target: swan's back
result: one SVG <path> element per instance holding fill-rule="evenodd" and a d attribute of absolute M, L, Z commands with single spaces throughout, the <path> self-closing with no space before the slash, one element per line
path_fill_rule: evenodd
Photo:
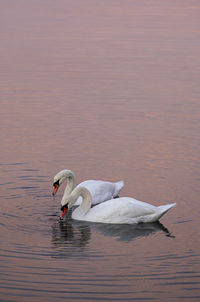
<path fill-rule="evenodd" d="M 171 208 L 177 204 L 170 204 L 162 206 L 157 207 L 145 202 L 139 201 L 133 198 L 127 197 L 122 197 L 115 199 L 109 200 L 93 207 L 82 217 L 77 215 L 78 211 L 75 210 L 72 215 L 73 219 L 84 220 L 94 222 L 112 223 L 125 224 L 129 224 L 143 222 L 154 222 L 158 220 Z"/>
<path fill-rule="evenodd" d="M 90 193 L 92 197 L 92 205 L 95 205 L 102 202 L 112 199 L 118 195 L 124 184 L 124 182 L 123 181 L 115 182 L 110 182 L 99 180 L 87 180 L 76 186 L 79 187 L 84 187 L 89 190 Z M 82 203 L 82 199 L 80 196 L 74 205 L 80 205 L 81 201 Z"/>
<path fill-rule="evenodd" d="M 86 216 L 91 221 L 98 221 L 116 223 L 126 223 L 123 221 L 128 221 L 133 218 L 138 217 L 144 216 L 155 213 L 155 207 L 152 205 L 137 200 L 133 198 L 127 197 L 120 197 L 122 198 L 113 199 L 106 202 L 100 204 L 90 209 L 90 210 Z"/>

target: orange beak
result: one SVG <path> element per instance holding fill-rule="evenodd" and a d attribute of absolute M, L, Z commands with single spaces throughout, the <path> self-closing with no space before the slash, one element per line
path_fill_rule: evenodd
<path fill-rule="evenodd" d="M 60 219 L 64 219 L 65 216 L 68 210 L 68 208 L 67 207 L 63 207 L 65 208 L 61 211 L 60 218 Z"/>
<path fill-rule="evenodd" d="M 54 188 L 52 194 L 53 195 L 55 195 L 58 190 L 59 186 L 58 184 L 54 184 Z"/>

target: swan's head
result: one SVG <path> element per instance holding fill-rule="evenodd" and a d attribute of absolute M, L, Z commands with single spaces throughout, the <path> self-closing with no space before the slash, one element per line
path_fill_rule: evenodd
<path fill-rule="evenodd" d="M 73 177 L 74 179 L 74 175 L 72 171 L 70 170 L 65 170 L 67 169 L 63 170 L 62 170 L 55 175 L 54 178 L 53 187 L 54 185 L 53 193 L 51 194 L 55 195 L 58 190 L 60 186 L 65 180 L 67 178 Z"/>
<path fill-rule="evenodd" d="M 61 204 L 61 210 L 60 219 L 64 219 L 64 218 L 68 211 L 73 205 L 74 204 L 74 200 L 73 196 L 70 195 L 72 194 L 68 195 L 65 199 L 62 199 Z"/>
<path fill-rule="evenodd" d="M 68 204 L 67 204 L 63 206 L 61 206 L 61 210 L 60 219 L 64 219 L 64 218 L 68 211 Z"/>
<path fill-rule="evenodd" d="M 82 209 L 82 211 L 86 213 L 89 209 L 91 207 L 92 199 L 91 193 L 84 187 L 78 186 L 80 187 L 77 187 L 68 195 L 63 199 L 61 201 L 61 213 L 60 218 L 63 219 L 67 213 L 70 208 L 72 208 L 79 196 L 83 197 L 82 198 L 82 202 L 80 206 L 78 207 Z"/>

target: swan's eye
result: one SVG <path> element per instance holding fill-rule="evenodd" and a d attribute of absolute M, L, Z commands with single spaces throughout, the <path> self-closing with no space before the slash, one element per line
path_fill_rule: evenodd
<path fill-rule="evenodd" d="M 53 184 L 54 188 L 55 187 L 59 186 L 59 180 L 55 182 Z"/>
<path fill-rule="evenodd" d="M 66 208 L 68 211 L 68 204 L 63 205 L 65 206 L 61 206 L 60 210 L 63 212 Z"/>
<path fill-rule="evenodd" d="M 59 180 L 53 183 L 54 188 L 52 194 L 53 195 L 55 195 L 59 188 Z"/>
<path fill-rule="evenodd" d="M 67 204 L 63 206 L 61 206 L 61 210 L 62 212 L 66 209 L 68 209 L 68 205 Z"/>

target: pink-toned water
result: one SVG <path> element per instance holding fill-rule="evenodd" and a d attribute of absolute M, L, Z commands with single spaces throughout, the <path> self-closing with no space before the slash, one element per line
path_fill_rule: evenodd
<path fill-rule="evenodd" d="M 1 106 L 0 213 L 0 301 L 158 301 L 200 301 L 200 246 L 199 242 L 200 150 L 200 41 L 200 1 L 173 0 L 161 1 L 96 0 L 58 1 L 13 1 L 1 0 L 0 5 L 0 96 Z M 120 196 L 129 196 L 158 205 L 176 201 L 177 206 L 161 219 L 162 224 L 151 224 L 135 226 L 118 226 L 77 222 L 70 219 L 64 225 L 59 222 L 60 201 L 64 187 L 55 198 L 51 197 L 53 176 L 60 170 L 65 168 L 73 170 L 76 175 L 77 183 L 86 179 L 124 180 L 125 184 Z"/>

